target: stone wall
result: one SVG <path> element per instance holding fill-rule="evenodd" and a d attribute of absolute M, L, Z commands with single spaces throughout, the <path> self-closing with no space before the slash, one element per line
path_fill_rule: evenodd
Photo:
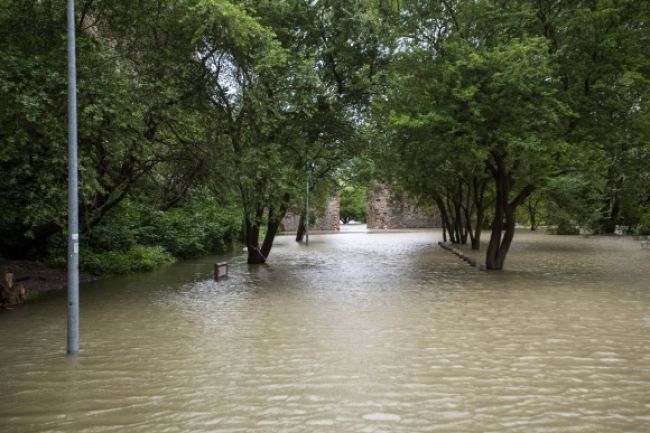
<path fill-rule="evenodd" d="M 441 227 L 440 217 L 436 214 L 432 215 L 421 210 L 410 200 L 392 194 L 390 190 L 381 184 L 375 184 L 368 205 L 367 225 L 369 229 L 428 228 Z M 338 196 L 331 198 L 325 210 L 312 210 L 316 216 L 315 223 L 310 225 L 310 230 L 317 231 L 335 231 L 334 227 L 340 220 L 340 200 Z M 281 222 L 285 232 L 296 232 L 299 224 L 300 214 L 288 213 Z"/>
<path fill-rule="evenodd" d="M 441 222 L 440 218 L 437 214 L 433 215 L 426 213 L 420 209 L 411 201 L 406 198 L 395 196 L 386 186 L 379 184 L 375 184 L 368 205 L 368 210 L 367 225 L 369 229 L 388 229 L 411 228 L 424 228 L 441 227 Z"/>
<path fill-rule="evenodd" d="M 310 230 L 319 231 L 334 231 L 334 225 L 339 223 L 340 219 L 340 200 L 338 196 L 331 198 L 325 210 L 317 210 L 311 209 L 310 212 L 314 212 L 316 217 L 315 222 L 309 226 Z M 288 213 L 282 221 L 282 225 L 285 232 L 296 232 L 299 224 L 300 214 Z"/>

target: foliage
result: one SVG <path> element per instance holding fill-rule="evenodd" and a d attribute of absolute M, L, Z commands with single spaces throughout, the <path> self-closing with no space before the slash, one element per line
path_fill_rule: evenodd
<path fill-rule="evenodd" d="M 648 50 L 650 7 L 637 0 L 467 0 L 441 1 L 331 0 L 314 2 L 251 0 L 86 0 L 77 2 L 77 49 L 81 236 L 93 270 L 110 269 L 109 261 L 129 257 L 137 262 L 164 261 L 165 253 L 180 258 L 219 251 L 242 232 L 252 264 L 266 261 L 285 212 L 301 212 L 308 176 L 313 204 L 322 204 L 341 184 L 368 183 L 376 177 L 441 213 L 445 238 L 478 247 L 482 229 L 489 218 L 492 231 L 485 264 L 500 269 L 511 244 L 516 219 L 538 225 L 578 226 L 609 233 L 622 224 L 640 233 L 647 231 L 650 202 L 650 109 L 650 54 Z M 0 11 L 0 195 L 0 254 L 12 258 L 64 257 L 66 216 L 66 110 L 65 1 L 2 0 Z M 360 190 L 343 188 L 343 213 L 362 212 Z M 124 262 L 111 270 L 128 269 Z"/>
<path fill-rule="evenodd" d="M 130 272 L 149 271 L 162 264 L 166 264 L 175 261 L 174 257 L 161 246 L 151 246 L 135 245 L 124 251 L 110 251 L 98 252 L 82 249 L 80 256 L 82 259 L 80 267 L 83 271 L 98 275 L 103 274 L 121 274 Z"/>
<path fill-rule="evenodd" d="M 650 212 L 648 212 L 642 216 L 639 221 L 638 225 L 633 228 L 633 232 L 635 235 L 646 236 L 650 235 Z"/>
<path fill-rule="evenodd" d="M 365 222 L 367 217 L 368 197 L 368 189 L 364 187 L 345 186 L 341 191 L 340 196 L 340 214 L 342 221 L 346 224 L 352 220 L 360 222 Z"/>
<path fill-rule="evenodd" d="M 242 229 L 240 211 L 235 208 L 223 208 L 210 196 L 200 196 L 191 198 L 186 206 L 178 207 L 166 212 L 159 212 L 142 220 L 138 226 L 136 239 L 143 245 L 159 245 L 163 247 L 175 257 L 182 258 L 221 252 L 231 246 L 233 242 L 239 239 Z"/>

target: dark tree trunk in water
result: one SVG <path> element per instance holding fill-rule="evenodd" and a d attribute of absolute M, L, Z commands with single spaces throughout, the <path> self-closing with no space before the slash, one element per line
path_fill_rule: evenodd
<path fill-rule="evenodd" d="M 270 253 L 275 237 L 277 234 L 278 230 L 281 220 L 284 215 L 280 216 L 275 213 L 273 207 L 269 211 L 267 229 L 261 249 L 261 251 L 264 257 L 268 257 Z"/>
<path fill-rule="evenodd" d="M 10 306 L 20 304 L 24 302 L 26 298 L 26 290 L 22 285 L 13 283 L 13 274 L 8 272 L 4 267 L 0 265 L 0 306 Z"/>
<path fill-rule="evenodd" d="M 267 257 L 263 255 L 259 247 L 259 232 L 260 230 L 259 223 L 255 222 L 246 221 L 246 242 L 248 253 L 248 260 L 247 260 L 249 264 L 258 264 L 265 263 Z"/>
<path fill-rule="evenodd" d="M 495 181 L 496 196 L 494 218 L 492 222 L 491 234 L 486 256 L 486 268 L 490 270 L 499 270 L 503 269 L 505 260 L 513 239 L 515 230 L 515 211 L 536 188 L 532 185 L 528 185 L 509 203 L 509 196 L 511 192 L 512 184 L 511 176 L 508 172 L 505 165 L 504 155 L 493 151 L 491 155 L 495 165 L 489 167 Z"/>
<path fill-rule="evenodd" d="M 296 236 L 296 242 L 302 242 L 305 234 L 305 211 L 301 212 L 298 226 Z"/>
<path fill-rule="evenodd" d="M 435 196 L 434 200 L 441 214 L 442 221 L 443 227 L 443 241 L 447 243 L 447 235 L 449 236 L 449 240 L 453 243 L 457 243 L 453 226 L 448 213 L 443 199 L 438 196 Z"/>
<path fill-rule="evenodd" d="M 474 177 L 473 182 L 473 205 L 476 215 L 476 221 L 474 229 L 474 233 L 472 243 L 472 250 L 480 250 L 481 235 L 485 218 L 485 209 L 484 200 L 486 187 L 489 179 L 485 178 L 481 179 Z"/>
<path fill-rule="evenodd" d="M 248 252 L 248 258 L 247 262 L 250 264 L 258 264 L 265 263 L 266 259 L 266 256 L 262 254 L 259 245 L 260 222 L 262 218 L 264 209 L 261 205 L 258 205 L 254 217 L 247 213 L 246 213 L 244 218 L 245 228 L 245 239 Z"/>
<path fill-rule="evenodd" d="M 265 263 L 270 253 L 282 219 L 286 214 L 290 198 L 290 194 L 285 194 L 282 200 L 279 210 L 271 206 L 268 211 L 267 230 L 261 247 L 259 247 L 259 223 L 251 224 L 246 220 L 246 236 L 248 252 L 248 264 L 260 264 Z M 263 208 L 258 208 L 257 213 L 257 221 L 261 221 L 263 214 Z"/>
<path fill-rule="evenodd" d="M 482 227 L 484 223 L 484 211 L 482 207 L 476 210 L 476 224 L 474 228 L 474 233 L 472 237 L 472 243 L 471 248 L 474 250 L 479 250 L 481 241 Z"/>
<path fill-rule="evenodd" d="M 454 224 L 456 232 L 456 237 L 459 244 L 467 244 L 468 233 L 467 228 L 467 224 L 465 223 L 463 213 L 461 207 L 461 203 L 458 201 L 454 201 Z"/>

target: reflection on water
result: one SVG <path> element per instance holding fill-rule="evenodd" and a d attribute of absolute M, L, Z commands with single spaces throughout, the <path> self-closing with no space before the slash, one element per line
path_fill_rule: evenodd
<path fill-rule="evenodd" d="M 312 235 L 308 249 L 287 236 L 279 238 L 268 266 L 247 267 L 244 255 L 231 256 L 230 280 L 219 283 L 210 281 L 212 257 L 172 265 L 155 272 L 94 282 L 81 288 L 82 350 L 78 358 L 64 357 L 66 301 L 62 293 L 0 316 L 0 431 L 5 432 L 497 432 L 650 432 L 650 254 L 630 239 L 566 237 L 519 233 L 507 264 L 509 271 L 490 273 L 477 271 L 435 245 L 441 234 L 435 231 Z"/>

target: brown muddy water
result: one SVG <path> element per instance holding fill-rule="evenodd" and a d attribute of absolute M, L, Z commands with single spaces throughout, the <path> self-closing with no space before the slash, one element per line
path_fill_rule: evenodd
<path fill-rule="evenodd" d="M 436 245 L 440 231 L 373 232 L 312 236 L 309 248 L 280 236 L 267 266 L 248 267 L 244 255 L 210 257 L 171 265 L 150 273 L 105 279 L 81 286 L 81 354 L 77 357 L 65 357 L 65 293 L 53 294 L 40 301 L 0 314 L 0 432 L 17 432 L 509 432 L 650 432 L 650 252 L 629 238 L 558 237 L 518 232 L 504 273 L 478 272 Z M 231 262 L 229 281 L 217 283 L 210 280 L 211 262 L 225 259 Z"/>

